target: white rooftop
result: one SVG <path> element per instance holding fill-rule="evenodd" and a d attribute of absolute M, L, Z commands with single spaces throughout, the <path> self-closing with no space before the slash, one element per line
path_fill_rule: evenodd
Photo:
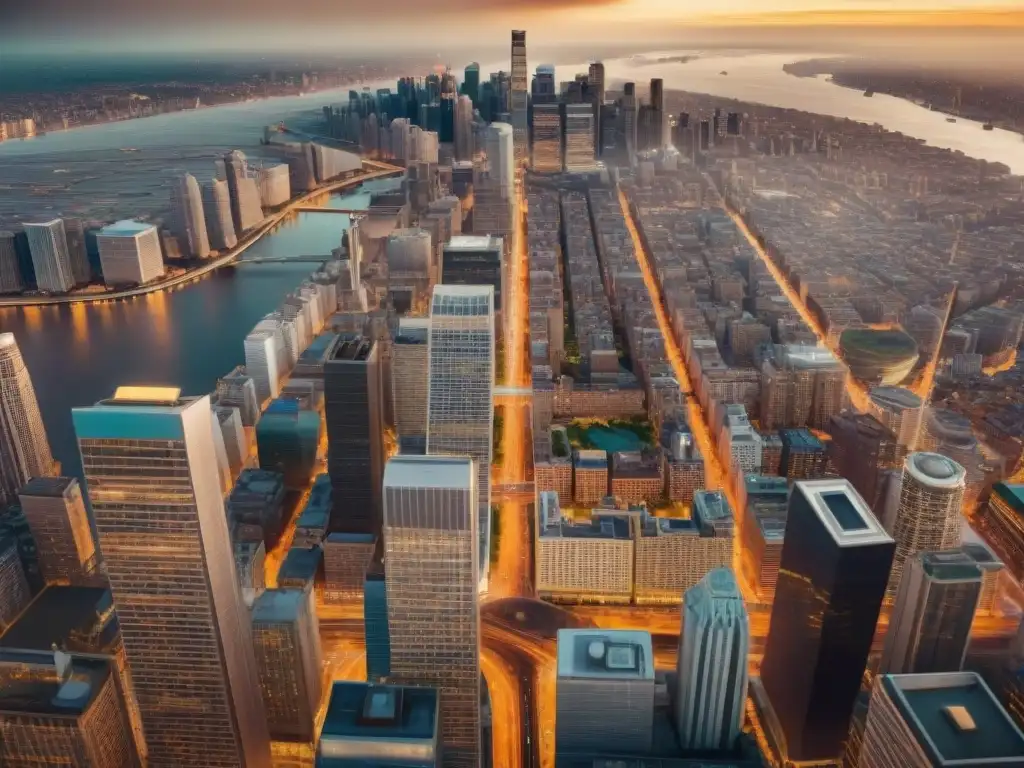
<path fill-rule="evenodd" d="M 151 224 L 147 223 L 130 220 L 122 220 L 103 228 L 99 234 L 102 236 L 125 237 L 133 237 L 150 230 L 155 230 L 155 226 Z"/>
<path fill-rule="evenodd" d="M 485 235 L 456 235 L 451 237 L 445 246 L 445 250 L 479 250 L 501 248 L 502 244 L 501 238 Z"/>
<path fill-rule="evenodd" d="M 625 630 L 566 629 L 560 629 L 557 634 L 557 673 L 560 678 L 625 679 L 654 680 L 654 662 L 651 638 L 649 632 Z"/>
<path fill-rule="evenodd" d="M 386 464 L 383 482 L 384 488 L 425 488 L 438 489 L 443 488 L 466 489 L 471 487 L 475 472 L 472 460 L 468 457 L 399 455 L 390 459 Z"/>
<path fill-rule="evenodd" d="M 793 503 L 793 497 L 798 492 L 806 499 L 836 543 L 843 547 L 863 546 L 889 543 L 893 541 L 860 495 L 846 479 L 835 478 L 831 479 L 796 481 L 789 503 Z"/>

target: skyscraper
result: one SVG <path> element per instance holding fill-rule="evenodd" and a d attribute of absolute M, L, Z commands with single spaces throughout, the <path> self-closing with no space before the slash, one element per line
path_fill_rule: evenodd
<path fill-rule="evenodd" d="M 165 269 L 159 234 L 154 225 L 124 219 L 104 228 L 98 233 L 97 237 L 104 283 L 108 286 L 144 284 L 163 276 Z"/>
<path fill-rule="evenodd" d="M 5 231 L 0 231 L 0 293 L 16 293 L 26 289 L 22 273 L 16 246 L 16 237 L 13 232 Z"/>
<path fill-rule="evenodd" d="M 906 453 L 906 446 L 899 442 L 893 433 L 873 416 L 854 412 L 844 412 L 832 417 L 830 433 L 833 439 L 828 443 L 828 453 L 832 469 L 840 476 L 846 478 L 879 515 L 885 498 L 885 473 L 901 466 Z"/>
<path fill-rule="evenodd" d="M 202 187 L 205 220 L 210 246 L 217 250 L 225 250 L 235 247 L 237 240 L 235 228 L 232 217 L 230 191 L 226 181 L 215 179 Z"/>
<path fill-rule="evenodd" d="M 798 481 L 791 492 L 780 567 L 760 679 L 777 724 L 776 743 L 782 744 L 783 758 L 794 761 L 830 760 L 839 757 L 872 642 L 893 555 L 894 543 L 847 480 Z"/>
<path fill-rule="evenodd" d="M 0 505 L 13 502 L 18 492 L 32 477 L 52 475 L 55 465 L 30 376 L 13 333 L 1 333 L 0 338 Z"/>
<path fill-rule="evenodd" d="M 382 563 L 375 562 L 368 568 L 363 588 L 364 630 L 366 653 L 367 681 L 374 682 L 390 676 L 391 658 L 385 571 Z"/>
<path fill-rule="evenodd" d="M 97 565 L 98 556 L 83 498 L 77 479 L 65 477 L 34 477 L 19 492 L 22 509 L 36 545 L 41 573 L 47 584 L 73 584 L 91 574 Z"/>
<path fill-rule="evenodd" d="M 503 257 L 504 244 L 500 237 L 456 235 L 452 237 L 443 247 L 440 282 L 447 286 L 457 285 L 466 286 L 493 286 L 495 311 L 500 311 L 502 307 L 503 283 Z"/>
<path fill-rule="evenodd" d="M 268 589 L 257 598 L 252 608 L 252 628 L 256 665 L 271 738 L 312 743 L 316 738 L 315 721 L 321 695 L 322 656 L 318 623 L 310 591 L 301 589 Z"/>
<path fill-rule="evenodd" d="M 534 103 L 532 119 L 533 123 L 532 168 L 537 173 L 558 173 L 562 171 L 563 164 L 562 153 L 562 130 L 561 107 L 558 103 Z"/>
<path fill-rule="evenodd" d="M 473 103 L 468 95 L 462 95 L 455 101 L 454 120 L 454 127 L 455 159 L 460 160 L 470 160 L 473 155 L 473 137 Z"/>
<path fill-rule="evenodd" d="M 72 273 L 74 280 L 77 284 L 84 284 L 89 282 L 91 278 L 91 269 L 87 249 L 84 224 L 81 218 L 74 217 L 67 217 L 63 218 L 69 257 Z"/>
<path fill-rule="evenodd" d="M 565 140 L 564 163 L 566 172 L 574 172 L 592 170 L 595 164 L 595 142 L 594 117 L 591 104 L 566 104 L 565 109 Z"/>
<path fill-rule="evenodd" d="M 625 147 L 628 157 L 632 157 L 637 145 L 638 105 L 635 90 L 635 83 L 627 82 L 624 86 L 624 94 L 622 98 L 623 128 L 625 136 Z"/>
<path fill-rule="evenodd" d="M 199 184 L 191 174 L 186 173 L 176 178 L 171 187 L 172 222 L 172 233 L 178 240 L 182 253 L 192 258 L 204 258 L 209 255 L 210 245 L 203 205 L 202 195 Z"/>
<path fill-rule="evenodd" d="M 0 533 L 0 633 L 4 632 L 19 615 L 31 599 L 31 594 L 19 553 L 19 543 L 13 534 Z"/>
<path fill-rule="evenodd" d="M 677 663 L 677 689 L 674 709 L 681 746 L 685 749 L 729 751 L 733 749 L 743 721 L 747 691 L 749 632 L 747 612 L 733 573 L 729 568 L 716 568 L 685 593 L 682 631 Z"/>
<path fill-rule="evenodd" d="M 858 766 L 862 768 L 927 768 L 961 766 L 965 768 L 990 768 L 1024 765 L 1024 736 L 981 677 L 974 671 L 935 674 L 875 676 Z"/>
<path fill-rule="evenodd" d="M 557 635 L 557 660 L 555 737 L 557 753 L 621 753 L 644 755 L 652 749 L 655 685 L 653 651 L 650 633 L 624 630 L 559 629 Z"/>
<path fill-rule="evenodd" d="M 424 453 L 426 448 L 428 400 L 429 338 L 429 321 L 421 318 L 400 318 L 398 331 L 392 349 L 392 397 L 394 405 L 394 420 L 401 453 Z"/>
<path fill-rule="evenodd" d="M 383 377 L 379 345 L 367 338 L 342 335 L 335 340 L 328 352 L 324 368 L 324 400 L 328 447 L 328 466 L 333 492 L 333 511 L 331 517 L 331 531 L 380 534 L 380 491 L 384 460 L 384 400 Z"/>
<path fill-rule="evenodd" d="M 480 547 L 479 561 L 481 573 L 486 573 L 490 538 L 490 470 L 493 435 L 493 394 L 495 367 L 494 354 L 494 296 L 492 286 L 437 285 L 434 289 L 431 308 L 428 355 L 429 359 L 427 440 L 427 454 L 468 456 L 474 460 L 477 477 L 476 485 L 478 521 L 476 528 Z"/>
<path fill-rule="evenodd" d="M 468 96 L 471 100 L 473 107 L 476 108 L 480 105 L 480 66 L 478 62 L 473 62 L 466 66 L 464 73 L 464 80 L 462 90 L 462 94 Z"/>
<path fill-rule="evenodd" d="M 523 164 L 528 156 L 528 80 L 526 38 L 526 31 L 512 30 L 510 103 L 511 119 L 514 132 L 514 149 L 516 164 Z"/>
<path fill-rule="evenodd" d="M 44 223 L 26 223 L 23 228 L 27 237 L 37 284 L 40 291 L 55 293 L 65 293 L 73 287 L 75 283 L 63 220 L 55 219 Z"/>
<path fill-rule="evenodd" d="M 480 673 L 479 654 L 480 632 L 478 596 L 479 567 L 478 518 L 476 506 L 478 473 L 468 457 L 396 456 L 386 466 L 383 486 L 386 589 L 392 677 L 403 683 L 437 686 L 440 691 L 445 766 L 475 768 L 481 764 L 480 723 Z"/>
<path fill-rule="evenodd" d="M 513 127 L 506 123 L 492 123 L 487 129 L 485 136 L 485 150 L 488 158 L 489 178 L 503 194 L 507 199 L 511 199 L 514 193 L 515 173 L 515 160 L 514 131 Z"/>
<path fill-rule="evenodd" d="M 910 451 L 914 450 L 920 431 L 924 409 L 922 399 L 910 390 L 898 387 L 874 387 L 869 393 L 868 408 L 870 413 L 895 434 L 898 442 Z"/>
<path fill-rule="evenodd" d="M 982 589 L 982 572 L 973 558 L 960 549 L 938 552 L 920 552 L 913 556 L 905 566 L 890 619 L 879 674 L 910 674 L 960 671 L 963 665 L 972 622 Z"/>
<path fill-rule="evenodd" d="M 259 190 L 255 180 L 250 177 L 246 156 L 241 151 L 233 150 L 224 156 L 225 172 L 230 194 L 232 219 L 235 231 L 240 234 L 258 225 L 263 220 L 263 213 L 260 204 Z"/>
<path fill-rule="evenodd" d="M 935 453 L 916 452 L 905 458 L 893 533 L 896 544 L 888 591 L 890 597 L 894 597 L 906 562 L 915 554 L 922 551 L 936 551 L 954 548 L 960 543 L 961 516 L 966 474 L 965 469 L 950 458 Z"/>
<path fill-rule="evenodd" d="M 112 398 L 72 412 L 89 494 L 148 747 L 150 766 L 176 768 L 185 765 L 250 768 L 270 766 L 269 737 L 260 693 L 249 622 L 238 583 L 218 477 L 209 397 L 182 398 L 176 388 L 120 387 Z"/>

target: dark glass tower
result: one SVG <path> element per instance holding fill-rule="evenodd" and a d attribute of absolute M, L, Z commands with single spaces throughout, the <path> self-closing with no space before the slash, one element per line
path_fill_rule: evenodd
<path fill-rule="evenodd" d="M 871 645 L 896 545 L 849 482 L 843 479 L 797 481 L 790 496 L 787 525 L 769 633 L 761 670 L 761 682 L 779 726 L 776 740 L 782 748 L 784 759 L 795 761 L 827 760 L 840 756 Z"/>
<path fill-rule="evenodd" d="M 367 676 L 368 682 L 375 682 L 390 675 L 390 638 L 389 634 L 385 574 L 383 564 L 376 561 L 367 571 L 364 586 L 364 624 Z"/>
<path fill-rule="evenodd" d="M 384 396 L 382 371 L 377 346 L 372 340 L 360 336 L 342 335 L 332 344 L 324 368 L 324 392 L 328 447 L 328 471 L 331 478 L 333 500 L 330 531 L 380 534 L 380 497 L 384 458 L 383 430 L 384 416 Z"/>

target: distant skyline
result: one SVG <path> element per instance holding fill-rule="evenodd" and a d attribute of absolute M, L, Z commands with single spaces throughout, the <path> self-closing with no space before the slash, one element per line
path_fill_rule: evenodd
<path fill-rule="evenodd" d="M 429 4 L 404 0 L 375 4 L 327 0 L 293 0 L 285 6 L 276 0 L 181 0 L 172 4 L 140 3 L 135 0 L 37 0 L 31 3 L 6 4 L 0 15 L 0 41 L 10 53 L 61 51 L 145 52 L 308 51 L 355 53 L 398 44 L 423 51 L 449 45 L 488 47 L 504 43 L 510 27 L 528 28 L 533 43 L 540 45 L 571 41 L 582 43 L 662 43 L 699 44 L 703 34 L 695 34 L 695 28 L 787 28 L 798 36 L 810 26 L 869 28 L 921 26 L 954 29 L 972 28 L 1004 32 L 1024 28 L 1024 10 L 1018 0 L 720 0 L 712 5 L 682 4 L 674 0 L 481 0 L 468 5 L 462 0 L 437 0 Z M 807 35 L 806 47 L 816 38 Z"/>

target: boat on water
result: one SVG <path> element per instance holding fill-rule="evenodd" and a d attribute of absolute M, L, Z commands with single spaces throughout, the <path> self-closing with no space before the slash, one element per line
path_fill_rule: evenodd
<path fill-rule="evenodd" d="M 992 123 L 986 123 L 984 124 L 983 125 L 983 130 L 990 131 L 994 130 L 994 124 Z"/>
<path fill-rule="evenodd" d="M 128 147 L 130 148 L 121 148 L 120 151 L 124 153 L 132 153 L 139 152 L 140 150 L 136 148 Z"/>
<path fill-rule="evenodd" d="M 945 122 L 952 123 L 956 123 L 957 119 L 953 117 L 947 117 Z"/>
<path fill-rule="evenodd" d="M 863 93 L 864 97 L 873 97 L 875 92 L 872 90 L 867 90 Z"/>
<path fill-rule="evenodd" d="M 724 70 L 720 72 L 720 75 L 724 76 L 728 75 L 728 72 Z"/>

